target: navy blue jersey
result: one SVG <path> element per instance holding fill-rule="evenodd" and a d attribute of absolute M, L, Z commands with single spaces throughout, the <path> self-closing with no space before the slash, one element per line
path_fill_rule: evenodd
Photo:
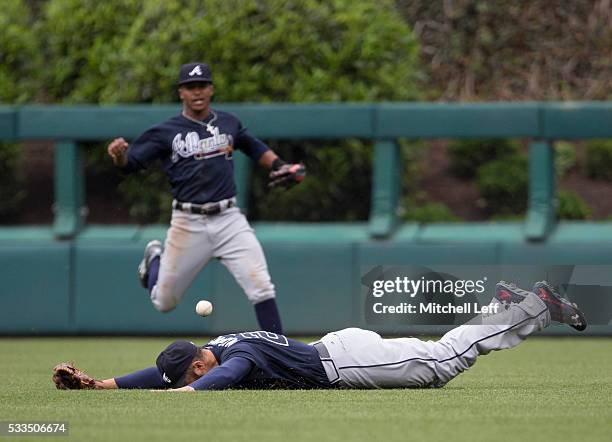
<path fill-rule="evenodd" d="M 226 112 L 211 110 L 210 114 L 204 121 L 197 121 L 181 115 L 176 116 L 149 129 L 131 143 L 128 152 L 128 164 L 122 169 L 126 172 L 133 172 L 148 167 L 154 160 L 161 159 L 161 165 L 168 177 L 174 198 L 179 201 L 201 204 L 223 200 L 236 195 L 236 188 L 233 176 L 234 169 L 232 155 L 234 149 L 239 149 L 256 161 L 269 149 L 265 144 L 251 135 L 235 116 Z"/>
<path fill-rule="evenodd" d="M 240 373 L 241 379 L 232 385 L 237 388 L 268 388 L 272 387 L 287 388 L 332 388 L 317 352 L 313 346 L 274 333 L 263 331 L 241 333 L 220 336 L 203 347 L 213 352 L 221 368 L 225 367 L 240 366 L 231 364 L 235 361 L 247 359 L 252 363 L 245 366 L 247 371 Z M 207 374 L 201 380 L 205 382 Z M 209 375 L 215 376 L 211 371 Z"/>

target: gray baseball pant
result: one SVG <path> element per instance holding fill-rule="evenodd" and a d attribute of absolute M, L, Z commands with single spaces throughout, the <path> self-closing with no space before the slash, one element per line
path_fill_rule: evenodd
<path fill-rule="evenodd" d="M 252 305 L 275 297 L 275 291 L 269 273 L 266 260 L 262 248 L 246 218 L 235 206 L 215 215 L 210 216 L 194 214 L 173 210 L 171 224 L 168 230 L 160 263 L 159 277 L 155 286 L 151 292 L 151 301 L 156 309 L 163 312 L 170 311 L 176 307 L 197 275 L 212 258 L 219 258 L 221 262 L 230 272 L 244 291 Z"/>
<path fill-rule="evenodd" d="M 375 332 L 354 328 L 350 328 L 327 334 L 321 340 L 328 350 L 330 358 L 322 361 L 330 381 L 344 387 L 355 388 L 372 388 L 441 387 L 474 364 L 478 356 L 487 354 L 491 351 L 506 349 L 514 347 L 523 341 L 528 335 L 547 326 L 550 322 L 550 315 L 546 306 L 534 293 L 521 302 L 495 315 L 484 317 L 478 317 L 478 323 L 462 325 L 448 332 L 439 341 L 425 341 L 415 338 L 384 339 Z"/>

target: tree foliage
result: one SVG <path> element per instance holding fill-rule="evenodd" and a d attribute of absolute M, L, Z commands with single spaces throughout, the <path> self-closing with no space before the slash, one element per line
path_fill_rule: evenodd
<path fill-rule="evenodd" d="M 14 144 L 0 143 L 0 202 L 0 223 L 4 223 L 17 213 L 24 198 L 26 193 L 23 189 L 23 178 L 19 172 L 18 163 L 20 159 L 20 145 Z"/>
<path fill-rule="evenodd" d="M 390 1 L 361 1 L 356 3 L 346 0 L 321 1 L 243 0 L 231 2 L 220 0 L 110 0 L 102 2 L 77 0 L 48 0 L 43 11 L 44 19 L 40 27 L 47 36 L 47 50 L 50 57 L 58 62 L 57 67 L 46 74 L 47 94 L 53 101 L 75 103 L 177 102 L 176 81 L 179 65 L 192 60 L 208 61 L 213 71 L 217 102 L 311 102 L 409 100 L 417 98 L 418 47 L 412 33 Z M 267 191 L 262 174 L 254 174 L 252 215 L 268 219 L 294 219 L 307 220 L 362 219 L 368 216 L 372 149 L 368 143 L 350 140 L 337 142 L 273 144 L 287 160 L 304 161 L 309 169 L 309 179 L 289 192 Z M 118 189 L 138 221 L 159 221 L 168 217 L 167 196 L 149 195 L 165 187 L 161 174 L 148 175 L 146 187 L 140 177 L 128 179 Z M 108 162 L 102 149 L 98 147 L 89 163 Z"/>
<path fill-rule="evenodd" d="M 454 100 L 603 100 L 612 98 L 612 63 L 612 11 L 609 0 L 532 0 L 528 2 L 518 2 L 514 0 L 464 0 L 442 1 L 418 0 L 397 0 L 397 6 L 407 21 L 414 29 L 422 47 L 421 56 L 428 73 L 424 87 L 431 99 Z"/>
<path fill-rule="evenodd" d="M 29 8 L 22 0 L 13 0 L 3 3 L 0 11 L 0 103 L 22 103 L 33 98 L 37 92 L 35 79 L 41 62 L 40 49 L 41 40 L 32 29 L 32 19 Z"/>
<path fill-rule="evenodd" d="M 612 140 L 599 140 L 590 140 L 586 145 L 586 171 L 587 175 L 594 179 L 612 181 Z"/>
<path fill-rule="evenodd" d="M 477 179 L 477 185 L 481 194 L 485 200 L 489 210 L 495 213 L 503 215 L 515 215 L 524 213 L 527 207 L 528 191 L 528 159 L 526 155 L 522 154 L 518 154 L 513 156 L 489 162 L 479 168 Z"/>

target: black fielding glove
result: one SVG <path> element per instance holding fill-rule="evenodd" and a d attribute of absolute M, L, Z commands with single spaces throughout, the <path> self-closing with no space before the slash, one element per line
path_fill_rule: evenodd
<path fill-rule="evenodd" d="M 269 188 L 281 186 L 287 188 L 291 187 L 303 181 L 306 174 L 306 169 L 304 163 L 289 164 L 278 158 L 273 161 L 272 170 L 269 175 L 269 180 L 268 186 Z"/>

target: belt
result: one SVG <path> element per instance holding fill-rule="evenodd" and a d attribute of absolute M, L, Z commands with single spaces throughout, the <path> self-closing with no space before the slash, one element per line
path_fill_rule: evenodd
<path fill-rule="evenodd" d="M 313 346 L 317 351 L 318 352 L 321 359 L 330 359 L 330 355 L 328 350 L 326 346 L 321 342 L 314 342 L 316 343 L 312 344 Z"/>
<path fill-rule="evenodd" d="M 172 206 L 173 209 L 189 213 L 203 215 L 216 215 L 229 208 L 236 206 L 236 197 L 216 202 L 202 204 L 198 204 L 186 202 L 180 202 L 173 199 Z"/>
<path fill-rule="evenodd" d="M 321 363 L 330 383 L 333 388 L 343 388 L 340 377 L 340 375 L 337 369 L 333 360 L 331 359 L 330 354 L 326 346 L 321 342 L 319 341 L 312 344 L 312 345 L 318 353 L 321 360 Z"/>

